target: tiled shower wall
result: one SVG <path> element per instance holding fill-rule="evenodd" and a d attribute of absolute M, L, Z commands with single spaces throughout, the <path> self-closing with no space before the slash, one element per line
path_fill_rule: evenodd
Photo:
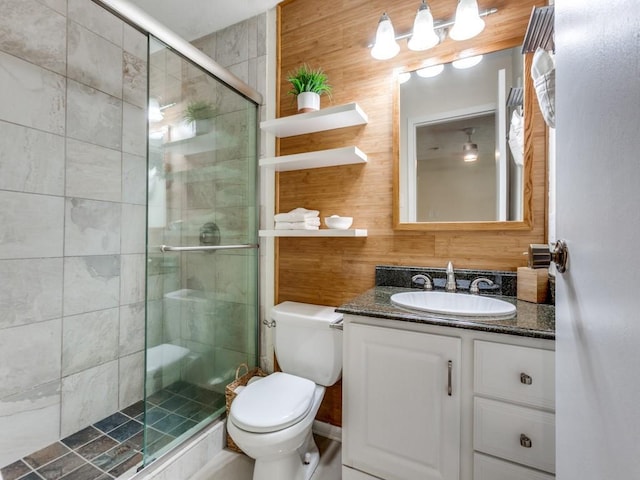
<path fill-rule="evenodd" d="M 72 433 L 142 398 L 143 376 L 145 266 L 147 37 L 88 0 L 0 0 L 0 217 L 0 467 Z"/>

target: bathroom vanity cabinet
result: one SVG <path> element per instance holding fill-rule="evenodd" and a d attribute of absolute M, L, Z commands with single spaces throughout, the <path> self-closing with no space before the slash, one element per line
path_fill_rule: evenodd
<path fill-rule="evenodd" d="M 554 478 L 555 425 L 554 414 L 554 341 L 545 339 L 346 314 L 344 326 L 343 407 L 343 480 L 383 479 L 388 480 L 548 480 Z"/>

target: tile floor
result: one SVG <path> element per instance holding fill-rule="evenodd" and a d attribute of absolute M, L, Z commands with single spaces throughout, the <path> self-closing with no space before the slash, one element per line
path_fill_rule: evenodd
<path fill-rule="evenodd" d="M 90 426 L 0 469 L 0 480 L 104 480 L 113 479 L 138 466 L 142 461 L 144 434 L 144 402 L 140 401 Z M 150 427 L 147 431 L 148 450 L 153 453 L 157 452 L 177 437 L 209 417 L 218 415 L 225 404 L 224 395 L 180 381 L 151 395 L 146 415 Z"/>

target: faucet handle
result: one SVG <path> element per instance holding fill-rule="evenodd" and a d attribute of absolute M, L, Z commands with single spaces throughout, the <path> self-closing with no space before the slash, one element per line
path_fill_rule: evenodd
<path fill-rule="evenodd" d="M 494 282 L 491 280 L 487 278 L 483 277 L 480 277 L 473 280 L 470 286 L 470 290 L 469 290 L 471 294 L 479 294 L 479 284 L 482 282 L 486 283 L 488 287 L 494 286 Z"/>
<path fill-rule="evenodd" d="M 412 284 L 412 286 L 415 284 L 424 288 L 424 290 L 432 290 L 433 288 L 433 284 L 431 279 L 429 275 L 423 274 L 419 274 L 412 276 L 411 280 Z"/>

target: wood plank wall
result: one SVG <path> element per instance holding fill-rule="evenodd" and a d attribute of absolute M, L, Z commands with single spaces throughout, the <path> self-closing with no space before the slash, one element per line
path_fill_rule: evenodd
<path fill-rule="evenodd" d="M 371 57 L 367 45 L 373 41 L 379 16 L 386 10 L 398 34 L 410 31 L 420 0 L 338 0 L 327 2 L 312 0 L 286 0 L 278 6 L 278 117 L 296 114 L 295 100 L 287 93 L 286 74 L 304 62 L 324 69 L 333 87 L 332 101 L 322 96 L 322 108 L 356 101 L 369 116 L 368 125 L 283 139 L 277 142 L 278 155 L 282 155 L 355 145 L 368 154 L 368 164 L 280 173 L 276 180 L 276 211 L 285 212 L 300 206 L 320 210 L 321 217 L 334 214 L 354 216 L 353 228 L 368 228 L 368 238 L 281 238 L 276 243 L 276 303 L 288 300 L 336 306 L 374 286 L 375 265 L 400 265 L 444 267 L 450 259 L 455 268 L 472 268 L 513 270 L 526 264 L 523 254 L 530 243 L 544 243 L 546 239 L 546 199 L 547 195 L 546 130 L 535 100 L 530 94 L 526 99 L 526 111 L 535 113 L 528 133 L 534 161 L 530 166 L 532 171 L 533 227 L 531 231 L 395 231 L 392 224 L 393 118 L 394 84 L 392 70 L 397 67 L 419 68 L 424 59 L 433 59 L 435 63 L 450 62 L 458 51 L 469 50 L 476 55 L 521 44 L 532 7 L 546 4 L 540 0 L 479 0 L 480 9 L 495 7 L 500 11 L 486 18 L 486 28 L 478 37 L 462 42 L 447 40 L 428 52 L 410 52 L 402 40 L 400 54 L 391 60 L 379 61 Z M 341 387 L 337 385 L 328 390 L 318 419 L 341 426 Z M 435 20 L 453 18 L 457 0 L 428 0 Z"/>

